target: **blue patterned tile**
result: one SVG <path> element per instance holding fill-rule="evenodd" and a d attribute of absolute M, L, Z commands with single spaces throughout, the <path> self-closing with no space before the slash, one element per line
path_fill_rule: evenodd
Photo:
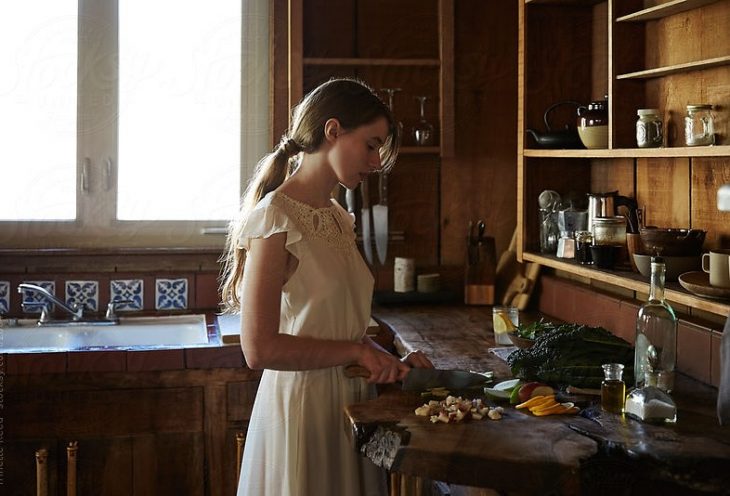
<path fill-rule="evenodd" d="M 99 308 L 99 285 L 98 281 L 84 280 L 78 280 L 76 281 L 66 281 L 65 285 L 66 303 L 69 305 L 75 304 L 84 307 L 85 311 L 97 312 Z"/>
<path fill-rule="evenodd" d="M 0 281 L 0 314 L 5 314 L 9 312 L 10 304 L 10 283 L 7 281 Z"/>
<path fill-rule="evenodd" d="M 42 302 L 49 303 L 46 298 L 34 291 L 24 289 L 22 293 L 21 304 L 30 304 Z M 55 281 L 23 281 L 23 282 L 41 287 L 45 289 L 50 293 L 55 295 Z M 27 309 L 27 313 L 41 313 L 41 306 L 27 307 Z M 55 305 L 49 304 L 49 311 L 53 311 L 55 309 Z"/>
<path fill-rule="evenodd" d="M 158 310 L 187 309 L 188 300 L 188 282 L 187 278 L 181 278 L 179 279 L 156 279 L 156 295 L 155 302 L 157 311 Z"/>
<path fill-rule="evenodd" d="M 110 285 L 110 301 L 118 301 L 117 310 L 122 311 L 138 311 L 143 309 L 144 291 L 144 281 L 141 279 L 129 279 L 125 280 L 111 280 Z"/>

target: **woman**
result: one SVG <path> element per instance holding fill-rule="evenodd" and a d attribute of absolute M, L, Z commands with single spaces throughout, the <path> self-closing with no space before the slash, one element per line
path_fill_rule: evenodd
<path fill-rule="evenodd" d="M 295 109 L 290 130 L 273 152 L 261 160 L 244 196 L 240 219 L 232 225 L 229 236 L 226 275 L 222 290 L 226 310 L 241 310 L 241 343 L 248 366 L 264 370 L 251 417 L 244 451 L 238 495 L 384 495 L 385 487 L 383 472 L 357 454 L 348 436 L 343 407 L 374 397 L 374 384 L 400 381 L 412 366 L 431 367 L 430 361 L 419 351 L 400 361 L 364 335 L 369 322 L 373 277 L 356 249 L 353 220 L 330 196 L 338 183 L 352 190 L 371 173 L 391 167 L 397 154 L 400 130 L 387 106 L 363 83 L 345 78 L 328 81 L 310 92 Z M 343 371 L 346 364 L 357 364 L 369 370 L 369 380 L 347 378 Z M 296 169 L 290 175 L 290 162 L 299 157 Z"/>

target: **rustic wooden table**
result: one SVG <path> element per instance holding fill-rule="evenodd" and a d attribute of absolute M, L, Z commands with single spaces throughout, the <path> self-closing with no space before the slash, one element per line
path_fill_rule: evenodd
<path fill-rule="evenodd" d="M 396 386 L 384 388 L 378 398 L 367 403 L 352 405 L 346 409 L 359 444 L 368 457 L 389 470 L 422 478 L 478 487 L 486 487 L 510 494 L 730 494 L 730 429 L 719 428 L 715 415 L 716 390 L 680 375 L 674 396 L 679 408 L 677 425 L 669 427 L 648 425 L 588 407 L 583 415 L 536 417 L 507 406 L 501 421 L 472 421 L 461 424 L 432 424 L 428 418 L 416 416 L 413 410 L 424 402 L 419 393 L 403 392 Z M 436 306 L 379 307 L 374 310 L 374 317 L 393 332 L 396 346 L 401 351 L 420 349 L 427 353 L 437 367 L 450 369 L 493 370 L 497 379 L 511 377 L 507 364 L 487 349 L 494 347 L 490 307 Z"/>

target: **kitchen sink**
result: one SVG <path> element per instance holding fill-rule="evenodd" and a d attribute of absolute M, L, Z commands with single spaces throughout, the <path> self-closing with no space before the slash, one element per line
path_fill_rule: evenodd
<path fill-rule="evenodd" d="M 201 314 L 186 315 L 151 317 L 121 317 L 118 325 L 86 323 L 75 323 L 71 325 L 49 325 L 37 326 L 36 320 L 26 319 L 19 320 L 16 325 L 0 328 L 0 353 L 17 353 L 37 351 L 62 351 L 100 349 L 124 349 L 142 347 L 177 347 L 209 344 L 205 316 Z"/>

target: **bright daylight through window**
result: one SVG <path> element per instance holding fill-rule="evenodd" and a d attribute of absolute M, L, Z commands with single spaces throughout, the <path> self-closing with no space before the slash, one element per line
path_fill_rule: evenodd
<path fill-rule="evenodd" d="M 241 95 L 242 3 L 238 0 L 126 0 L 118 3 L 118 12 L 105 0 L 32 0 L 6 3 L 0 9 L 0 128 L 3 138 L 0 148 L 3 191 L 0 209 L 0 221 L 82 221 L 76 226 L 91 225 L 110 226 L 113 221 L 182 221 L 229 220 L 236 212 L 241 191 Z"/>

